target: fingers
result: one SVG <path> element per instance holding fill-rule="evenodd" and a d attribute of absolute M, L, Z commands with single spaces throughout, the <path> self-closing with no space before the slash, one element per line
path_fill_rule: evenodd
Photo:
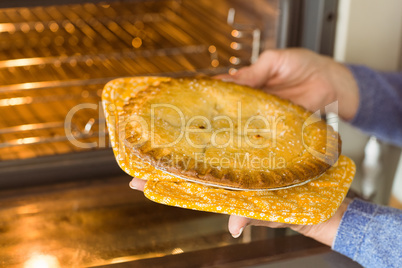
<path fill-rule="evenodd" d="M 233 79 L 233 74 L 228 74 L 229 73 L 225 74 L 221 74 L 213 76 L 212 78 L 221 80 L 227 82 L 236 82 Z"/>
<path fill-rule="evenodd" d="M 137 178 L 133 178 L 131 182 L 129 184 L 130 188 L 141 191 L 143 191 L 145 186 L 146 181 L 144 180 L 142 180 Z"/>
<path fill-rule="evenodd" d="M 275 74 L 277 72 L 280 65 L 280 56 L 281 52 L 278 50 L 269 50 L 262 53 L 257 61 L 253 64 L 249 66 L 241 68 L 233 74 L 225 74 L 216 76 L 215 78 L 220 79 L 224 81 L 229 81 L 234 82 L 238 84 L 250 86 L 255 88 L 259 88 L 264 87 L 267 83 Z"/>
<path fill-rule="evenodd" d="M 295 225 L 282 223 L 278 222 L 273 222 L 261 220 L 247 218 L 241 216 L 231 215 L 229 219 L 228 226 L 229 231 L 234 238 L 238 238 L 242 233 L 245 227 L 250 225 L 251 226 L 262 226 L 272 228 L 290 228 L 296 231 L 300 232 L 299 228 L 298 230 L 299 225 Z"/>
<path fill-rule="evenodd" d="M 242 233 L 245 227 L 249 224 L 250 220 L 249 218 L 241 217 L 242 216 L 231 215 L 229 219 L 228 226 L 229 231 L 234 238 L 238 238 Z"/>
<path fill-rule="evenodd" d="M 232 74 L 221 74 L 213 77 L 216 79 L 219 79 L 226 82 L 233 82 L 242 85 L 244 85 L 257 88 L 261 87 L 264 83 L 264 77 L 259 77 L 254 71 L 252 66 L 247 66 L 249 67 L 244 67 L 238 70 L 236 73 Z"/>

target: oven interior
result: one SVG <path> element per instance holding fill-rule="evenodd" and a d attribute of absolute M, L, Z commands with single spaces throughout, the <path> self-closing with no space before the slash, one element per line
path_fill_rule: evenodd
<path fill-rule="evenodd" d="M 241 244 L 293 234 L 286 231 L 261 228 L 246 229 L 241 239 L 232 239 L 227 230 L 228 216 L 187 210 L 159 205 L 146 200 L 142 194 L 127 188 L 130 177 L 118 168 L 111 150 L 100 100 L 102 89 L 106 82 L 118 77 L 145 75 L 185 76 L 208 75 L 231 72 L 254 61 L 262 50 L 278 46 L 282 14 L 279 0 L 265 0 L 242 1 L 238 0 L 179 0 L 138 1 L 134 0 L 35 6 L 0 8 L 0 253 L 0 267 L 38 267 L 38 263 L 46 263 L 53 267 L 88 267 L 112 265 L 146 259 L 156 259 L 164 256 Z M 321 245 L 309 243 L 316 249 L 324 250 Z"/>
<path fill-rule="evenodd" d="M 8 187 L 51 182 L 58 172 L 58 180 L 66 180 L 83 175 L 90 177 L 116 172 L 116 166 L 109 160 L 110 153 L 108 136 L 100 100 L 102 89 L 106 82 L 118 77 L 149 75 L 181 76 L 210 75 L 233 71 L 242 66 L 247 65 L 258 57 L 260 50 L 275 47 L 279 11 L 277 1 L 267 1 L 257 0 L 251 5 L 241 1 L 191 1 L 164 0 L 160 1 L 126 1 L 15 8 L 0 8 L 0 175 L 9 179 L 0 181 L 0 186 Z M 81 172 L 76 174 L 70 167 L 73 162 L 78 165 Z M 46 163 L 42 169 L 41 163 Z"/>

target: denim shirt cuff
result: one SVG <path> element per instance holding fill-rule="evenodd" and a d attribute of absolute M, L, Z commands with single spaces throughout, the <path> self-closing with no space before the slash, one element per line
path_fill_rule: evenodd
<path fill-rule="evenodd" d="M 354 199 L 349 205 L 342 219 L 332 246 L 332 249 L 355 260 L 357 259 L 360 252 L 360 248 L 365 236 L 367 228 L 372 219 L 375 214 L 378 207 L 373 204 L 368 203 L 358 199 Z"/>
<path fill-rule="evenodd" d="M 402 73 L 381 73 L 364 66 L 351 65 L 347 65 L 357 83 L 359 90 L 359 103 L 356 115 L 348 122 L 362 131 L 370 135 L 374 135 L 381 140 L 401 147 L 402 145 Z"/>

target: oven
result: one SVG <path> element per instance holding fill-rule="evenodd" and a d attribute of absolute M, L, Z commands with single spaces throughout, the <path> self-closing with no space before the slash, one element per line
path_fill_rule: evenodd
<path fill-rule="evenodd" d="M 241 239 L 232 239 L 227 230 L 227 216 L 164 206 L 150 202 L 141 194 L 128 188 L 130 177 L 118 168 L 111 149 L 100 100 L 103 85 L 114 78 L 141 75 L 187 76 L 216 74 L 233 71 L 256 60 L 260 52 L 266 49 L 300 46 L 331 56 L 333 52 L 337 0 L 248 0 L 157 0 L 107 1 L 65 0 L 56 2 L 45 0 L 29 1 L 15 0 L 0 3 L 0 267 L 242 267 L 328 252 L 330 248 L 286 230 L 275 230 L 255 227 L 246 229 Z"/>

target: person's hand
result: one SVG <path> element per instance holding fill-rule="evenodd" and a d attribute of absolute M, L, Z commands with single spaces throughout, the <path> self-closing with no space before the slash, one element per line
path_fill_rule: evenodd
<path fill-rule="evenodd" d="M 239 237 L 246 226 L 263 226 L 273 228 L 289 228 L 304 235 L 312 238 L 326 245 L 331 246 L 336 235 L 338 227 L 350 201 L 350 199 L 345 199 L 339 208 L 334 215 L 327 221 L 323 223 L 315 225 L 301 225 L 289 224 L 273 222 L 252 219 L 239 216 L 232 215 L 230 216 L 228 225 L 229 231 L 234 238 Z"/>
<path fill-rule="evenodd" d="M 329 57 L 325 57 L 304 49 L 288 49 L 284 50 L 269 50 L 262 53 L 256 63 L 250 66 L 242 68 L 232 75 L 227 74 L 215 76 L 215 78 L 231 81 L 256 88 L 260 88 L 267 92 L 292 101 L 314 112 L 338 100 L 338 112 L 341 118 L 348 120 L 352 119 L 357 111 L 359 100 L 358 86 L 351 72 L 343 65 L 336 62 Z M 233 237 L 239 237 L 246 226 L 251 225 L 267 226 L 273 228 L 283 228 L 287 227 L 302 234 L 325 244 L 331 246 L 335 237 L 340 222 L 350 200 L 346 199 L 332 218 L 325 222 L 317 225 L 293 225 L 257 220 L 231 215 L 229 219 L 228 228 Z M 146 181 L 134 178 L 130 183 L 130 187 L 137 190 L 143 191 Z"/>
<path fill-rule="evenodd" d="M 347 67 L 335 61 L 328 57 L 322 56 L 305 49 L 286 49 L 282 50 L 268 50 L 262 53 L 259 58 L 253 65 L 242 68 L 232 75 L 227 74 L 215 76 L 216 78 L 231 81 L 256 88 L 260 88 L 269 93 L 277 95 L 283 98 L 288 99 L 314 112 L 325 107 L 325 106 L 338 100 L 339 112 L 340 117 L 346 120 L 352 119 L 357 111 L 359 100 L 358 86 L 352 74 Z"/>
<path fill-rule="evenodd" d="M 329 104 L 338 101 L 338 113 L 340 117 L 346 120 L 352 119 L 356 113 L 359 102 L 359 96 L 358 85 L 349 69 L 329 58 L 304 49 L 286 49 L 282 50 L 268 50 L 262 53 L 257 61 L 253 65 L 242 68 L 232 75 L 228 74 L 219 75 L 214 78 L 233 82 L 261 89 L 268 93 L 274 94 L 300 105 L 313 112 L 324 108 Z M 229 221 L 229 230 L 233 237 L 239 237 L 246 225 L 256 225 L 274 228 L 282 228 L 287 227 L 304 235 L 331 246 L 335 237 L 340 222 L 350 200 L 345 200 L 332 218 L 321 224 L 308 226 L 277 223 L 252 219 L 231 215 Z M 337 112 L 330 110 L 326 112 Z"/>
<path fill-rule="evenodd" d="M 320 224 L 314 225 L 299 225 L 279 223 L 259 220 L 252 219 L 234 215 L 230 215 L 228 226 L 229 231 L 232 236 L 236 238 L 240 236 L 243 230 L 247 226 L 264 226 L 274 228 L 289 228 L 300 233 L 304 235 L 312 238 L 316 240 L 329 246 L 331 246 L 335 237 L 337 230 L 343 215 L 346 210 L 349 203 L 350 203 L 350 199 L 345 199 L 337 211 L 332 218 L 325 222 Z M 143 191 L 146 181 L 137 178 L 133 178 L 129 185 L 133 189 Z"/>

